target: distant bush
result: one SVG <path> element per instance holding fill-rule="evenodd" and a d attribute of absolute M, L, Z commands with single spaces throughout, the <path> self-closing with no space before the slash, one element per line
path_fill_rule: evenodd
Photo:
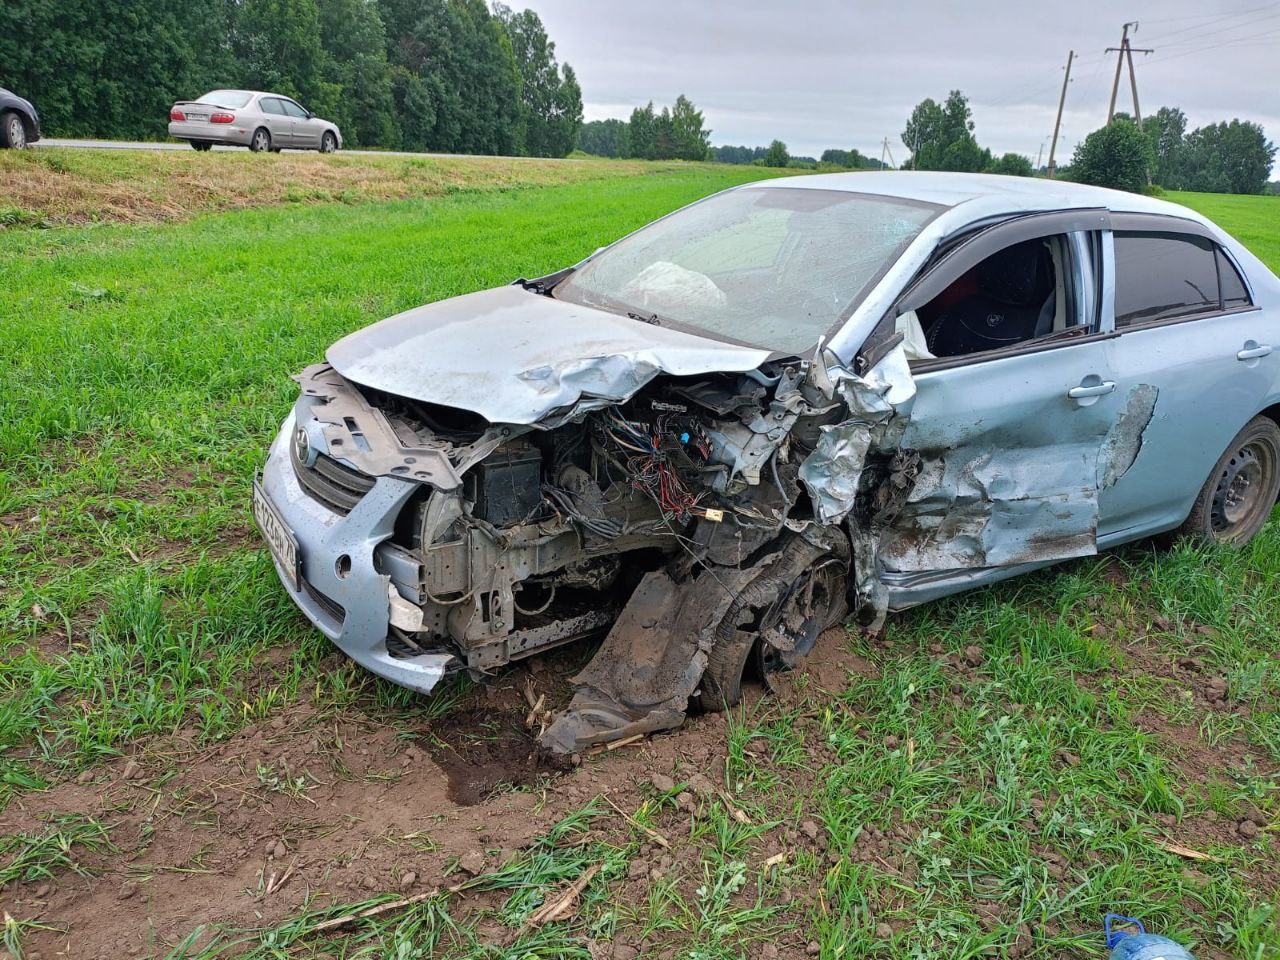
<path fill-rule="evenodd" d="M 1149 137 L 1131 120 L 1117 118 L 1114 122 L 1091 133 L 1075 150 L 1071 164 L 1072 178 L 1078 182 L 1139 193 L 1147 190 L 1154 161 L 1154 152 Z"/>

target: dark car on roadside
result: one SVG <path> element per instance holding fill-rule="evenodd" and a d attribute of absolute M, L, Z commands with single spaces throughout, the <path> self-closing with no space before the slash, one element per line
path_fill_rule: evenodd
<path fill-rule="evenodd" d="M 40 139 L 41 133 L 39 116 L 33 104 L 0 86 L 0 147 L 22 148 Z"/>

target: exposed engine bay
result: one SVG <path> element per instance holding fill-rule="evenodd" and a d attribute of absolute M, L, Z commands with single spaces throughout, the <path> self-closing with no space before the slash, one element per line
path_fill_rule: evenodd
<path fill-rule="evenodd" d="M 886 493 L 860 498 L 885 520 L 904 471 L 893 457 L 849 456 L 894 410 L 883 398 L 866 409 L 855 437 L 846 436 L 851 409 L 820 363 L 768 362 L 757 370 L 686 377 L 657 376 L 626 400 L 552 418 L 556 425 L 496 425 L 466 411 L 394 396 L 348 382 L 327 364 L 310 367 L 299 378 L 304 393 L 299 407 L 323 433 L 321 453 L 301 419 L 290 457 L 300 486 L 334 511 L 350 510 L 379 474 L 418 480 L 375 559 L 391 582 L 388 651 L 393 658 L 445 652 L 478 675 L 545 649 L 610 630 L 598 655 L 578 677 L 575 701 L 544 733 L 544 745 L 561 752 L 679 724 L 691 699 L 708 710 L 737 702 L 739 677 L 750 659 L 761 672 L 793 664 L 811 650 L 820 632 L 847 611 L 851 557 L 848 537 L 840 528 L 861 488 L 883 487 Z M 889 390 L 854 378 L 873 397 Z"/>

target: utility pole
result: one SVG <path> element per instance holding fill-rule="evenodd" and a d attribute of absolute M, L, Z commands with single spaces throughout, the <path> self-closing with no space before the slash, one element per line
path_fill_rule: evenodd
<path fill-rule="evenodd" d="M 896 167 L 889 144 L 889 139 L 885 137 L 882 143 L 882 148 L 881 163 L 884 164 L 887 155 L 890 170 Z"/>
<path fill-rule="evenodd" d="M 1047 179 L 1053 179 L 1055 175 L 1055 155 L 1067 90 L 1070 79 L 1071 69 L 1074 57 L 1074 51 L 1070 49 L 1065 69 L 1064 79 L 1061 91 L 1050 148 L 1047 175 Z"/>
<path fill-rule="evenodd" d="M 1140 125 L 1141 119 L 1135 73 L 1132 58 L 1134 50 L 1147 55 L 1155 51 L 1150 48 L 1132 48 L 1129 39 L 1130 26 L 1137 33 L 1138 22 L 1124 22 L 1121 45 L 1117 48 L 1106 48 L 1105 53 L 1117 52 L 1117 64 L 1109 103 L 1107 125 L 1111 124 L 1114 116 L 1121 71 L 1127 62 L 1134 108 L 1135 119 Z"/>

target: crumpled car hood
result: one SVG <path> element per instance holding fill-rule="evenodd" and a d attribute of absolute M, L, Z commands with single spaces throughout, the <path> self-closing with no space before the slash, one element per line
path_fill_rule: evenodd
<path fill-rule="evenodd" d="M 769 351 L 720 342 L 530 292 L 517 284 L 444 300 L 406 311 L 346 336 L 328 349 L 327 360 L 343 377 L 362 385 L 411 399 L 468 410 L 496 423 L 532 424 L 559 410 L 559 422 L 577 413 L 625 400 L 658 374 L 685 376 L 754 370 L 770 356 Z"/>

